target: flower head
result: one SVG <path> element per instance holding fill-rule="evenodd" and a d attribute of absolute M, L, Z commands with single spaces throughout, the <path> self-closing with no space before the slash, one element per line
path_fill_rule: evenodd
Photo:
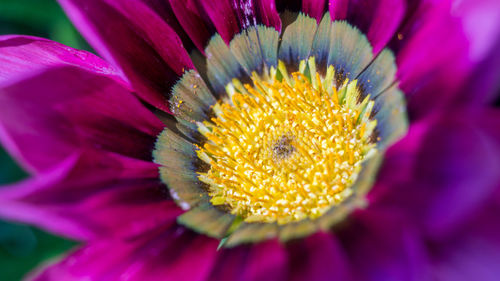
<path fill-rule="evenodd" d="M 469 262 L 485 254 L 485 262 L 498 262 L 498 229 L 487 223 L 498 207 L 500 141 L 495 129 L 500 117 L 496 109 L 484 106 L 491 100 L 491 80 L 476 78 L 485 72 L 496 73 L 496 66 L 488 65 L 490 52 L 498 42 L 469 30 L 485 28 L 493 38 L 500 25 L 494 14 L 480 23 L 472 10 L 498 8 L 498 2 L 484 0 L 471 6 L 468 1 L 304 1 L 298 4 L 264 0 L 244 1 L 169 1 L 59 0 L 69 16 L 105 61 L 87 52 L 78 51 L 44 39 L 21 36 L 0 36 L 0 140 L 32 175 L 31 179 L 0 190 L 0 216 L 38 225 L 59 234 L 87 241 L 83 247 L 39 274 L 40 280 L 80 279 L 111 280 L 327 280 L 334 276 L 341 280 L 457 280 L 457 265 L 472 276 L 497 276 L 493 269 L 482 271 Z"/>

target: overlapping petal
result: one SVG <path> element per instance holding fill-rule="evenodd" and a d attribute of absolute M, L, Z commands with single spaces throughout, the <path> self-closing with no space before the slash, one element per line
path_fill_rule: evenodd
<path fill-rule="evenodd" d="M 479 211 L 491 197 L 500 185 L 500 176 L 498 172 L 500 168 L 500 140 L 496 129 L 499 124 L 499 111 L 484 111 L 479 114 L 469 111 L 460 111 L 439 122 L 430 132 L 423 142 L 417 162 L 414 181 L 423 185 L 432 196 L 427 199 L 426 224 L 429 228 L 429 232 L 436 236 L 451 231 L 471 215 Z"/>
<path fill-rule="evenodd" d="M 169 0 L 169 2 L 175 15 L 184 29 L 191 39 L 196 47 L 203 53 L 206 44 L 214 32 L 214 26 L 209 23 L 208 20 L 203 18 L 203 14 L 201 10 L 201 5 L 195 1 L 173 0 Z"/>
<path fill-rule="evenodd" d="M 302 2 L 302 11 L 309 16 L 315 18 L 319 23 L 323 16 L 326 7 L 325 6 L 327 2 L 326 0 L 305 0 L 303 1 Z"/>
<path fill-rule="evenodd" d="M 154 106 L 165 111 L 169 111 L 167 102 L 170 89 L 175 81 L 186 71 L 194 67 L 191 60 L 180 39 L 173 29 L 157 14 L 141 1 L 137 0 L 117 1 L 111 0 L 107 1 L 95 0 L 61 0 L 60 2 L 76 26 L 97 52 L 106 59 L 122 69 L 139 96 Z"/>
<path fill-rule="evenodd" d="M 480 1 L 462 1 L 454 8 L 454 14 L 462 18 L 464 31 L 471 45 L 469 49 L 469 55 L 472 61 L 477 64 L 472 75 L 469 76 L 462 92 L 462 96 L 458 99 L 457 103 L 466 104 L 481 104 L 494 102 L 500 92 L 500 72 L 499 68 L 500 64 L 500 58 L 497 51 L 500 47 L 500 2 L 493 0 L 482 0 Z"/>
<path fill-rule="evenodd" d="M 256 8 L 258 22 L 259 22 L 269 27 L 274 27 L 276 30 L 281 31 L 282 24 L 277 9 L 275 1 L 269 0 L 254 0 L 254 4 Z"/>
<path fill-rule="evenodd" d="M 168 221 L 172 222 L 179 213 L 179 209 L 169 201 L 158 178 L 157 166 L 151 162 L 151 152 L 156 136 L 165 126 L 129 92 L 127 83 L 113 67 L 89 53 L 78 51 L 47 40 L 30 37 L 2 36 L 0 52 L 2 80 L 0 84 L 0 139 L 4 145 L 26 169 L 38 176 L 0 191 L 1 216 L 38 225 L 57 233 L 79 239 L 91 239 L 99 236 L 128 235 L 137 235 Z M 128 216 L 126 223 L 115 218 Z"/>
<path fill-rule="evenodd" d="M 500 162 L 500 115 L 497 110 L 455 109 L 473 98 L 474 89 L 486 85 L 474 106 L 493 100 L 494 80 L 482 74 L 497 74 L 491 51 L 499 43 L 484 36 L 500 29 L 499 20 L 488 14 L 489 31 L 474 32 L 478 17 L 467 0 L 455 5 L 450 1 L 412 1 L 390 0 L 366 1 L 302 1 L 302 11 L 318 20 L 327 9 L 334 19 L 347 19 L 366 34 L 376 54 L 389 44 L 396 54 L 401 87 L 408 96 L 412 122 L 408 135 L 388 151 L 376 185 L 368 196 L 368 208 L 355 213 L 333 233 L 322 232 L 301 240 L 281 244 L 275 240 L 216 251 L 218 241 L 191 232 L 175 224 L 175 219 L 181 212 L 169 198 L 158 179 L 156 164 L 150 163 L 152 143 L 164 126 L 131 95 L 131 90 L 157 108 L 168 111 L 167 101 L 172 83 L 194 66 L 183 43 L 189 40 L 202 52 L 214 32 L 218 32 L 226 43 L 243 29 L 260 22 L 281 31 L 281 23 L 274 1 L 264 0 L 179 1 L 137 0 L 59 0 L 72 19 L 96 50 L 114 65 L 110 65 L 94 56 L 45 40 L 28 37 L 0 37 L 0 137 L 11 153 L 38 177 L 0 190 L 0 216 L 35 224 L 56 233 L 80 239 L 95 240 L 43 272 L 36 280 L 80 280 L 86 278 L 101 280 L 322 280 L 391 280 L 467 280 L 473 277 L 493 281 L 498 274 L 491 261 L 498 261 L 500 245 L 498 227 L 490 226 L 498 207 L 491 199 L 498 195 Z M 494 0 L 481 0 L 485 7 L 498 7 Z M 476 70 L 477 65 L 488 67 Z"/>
<path fill-rule="evenodd" d="M 288 256 L 283 246 L 276 240 L 270 240 L 257 245 L 243 246 L 231 249 L 220 249 L 221 253 L 218 258 L 207 281 L 261 281 L 271 280 L 276 281 L 285 280 L 288 267 Z"/>
<path fill-rule="evenodd" d="M 197 41 L 190 37 L 190 36 L 182 25 L 181 22 L 181 18 L 177 17 L 174 12 L 172 6 L 169 1 L 161 0 L 140 0 L 145 4 L 160 17 L 172 28 L 173 28 L 182 41 L 186 50 L 190 51 L 189 50 L 194 47 L 193 44 Z"/>
<path fill-rule="evenodd" d="M 431 244 L 432 250 L 432 263 L 435 280 L 444 281 L 457 281 L 478 280 L 493 281 L 497 279 L 500 273 L 499 269 L 496 265 L 500 259 L 500 228 L 498 223 L 491 223 L 497 221 L 496 215 L 500 211 L 498 199 L 486 205 L 482 212 L 468 221 L 466 225 L 452 235 L 448 236 L 437 243 Z"/>
<path fill-rule="evenodd" d="M 0 216 L 9 219 L 30 223 L 59 234 L 77 239 L 89 240 L 101 237 L 130 237 L 146 233 L 164 225 L 172 224 L 181 211 L 169 197 L 159 179 L 156 165 L 150 162 L 133 159 L 112 153 L 106 153 L 101 151 L 77 150 L 57 167 L 37 177 L 11 186 L 3 187 L 0 191 Z"/>
<path fill-rule="evenodd" d="M 419 146 L 413 146 L 413 164 L 405 166 L 398 165 L 404 170 L 406 176 L 397 181 L 392 180 L 386 181 L 389 177 L 390 170 L 383 168 L 382 177 L 374 190 L 376 194 L 378 187 L 387 183 L 385 195 L 380 195 L 374 200 L 376 205 L 393 206 L 397 209 L 410 215 L 413 222 L 421 226 L 425 234 L 432 237 L 439 237 L 450 234 L 463 225 L 470 218 L 475 216 L 491 198 L 495 193 L 500 185 L 500 177 L 498 173 L 500 166 L 499 157 L 500 136 L 496 130 L 499 118 L 498 110 L 476 111 L 468 109 L 449 113 L 443 118 L 436 119 L 427 125 L 427 133 L 420 137 Z M 388 158 L 386 163 L 392 167 L 398 166 L 390 163 L 398 158 Z M 409 143 L 408 148 L 412 147 Z"/>
<path fill-rule="evenodd" d="M 397 50 L 397 55 L 396 59 L 398 67 L 397 75 L 402 89 L 408 97 L 410 117 L 416 119 L 432 112 L 437 109 L 445 108 L 450 104 L 463 86 L 463 82 L 470 72 L 472 67 L 468 55 L 469 43 L 463 31 L 462 24 L 459 19 L 451 15 L 451 2 L 443 1 L 433 5 L 423 2 L 417 11 L 416 15 L 404 25 L 398 33 L 397 41 L 394 45 Z"/>
<path fill-rule="evenodd" d="M 231 0 L 223 0 L 219 1 L 200 1 L 204 11 L 216 29 L 226 43 L 230 43 L 229 42 L 235 34 L 239 33 L 240 28 L 237 16 L 234 11 L 231 4 Z"/>
<path fill-rule="evenodd" d="M 330 0 L 328 5 L 333 20 L 347 20 L 362 30 L 367 36 L 373 47 L 374 54 L 380 52 L 393 37 L 401 22 L 406 11 L 406 2 L 402 0 L 379 0 L 375 1 L 371 0 L 354 1 L 346 0 Z"/>
<path fill-rule="evenodd" d="M 151 151 L 156 135 L 162 130 L 163 124 L 135 98 L 131 95 L 118 73 L 101 60 L 88 53 L 76 51 L 56 43 L 26 37 L 12 37 L 2 41 L 4 46 L 0 50 L 1 68 L 3 81 L 0 85 L 0 138 L 5 146 L 21 163 L 25 168 L 34 173 L 48 170 L 79 149 L 95 149 L 109 151 L 144 160 L 151 159 Z"/>
<path fill-rule="evenodd" d="M 360 211 L 354 214 L 345 230 L 339 229 L 340 240 L 347 255 L 355 280 L 395 280 L 429 280 L 430 267 L 424 242 L 419 236 L 419 232 L 414 227 L 406 218 L 396 211 L 383 208 L 370 208 L 365 211 Z"/>
<path fill-rule="evenodd" d="M 105 61 L 91 53 L 74 49 L 46 39 L 28 36 L 8 35 L 0 36 L 0 83 L 4 84 L 13 81 L 22 80 L 24 77 L 32 75 L 33 72 L 37 72 L 50 67 L 68 66 L 72 66 L 84 69 L 99 75 L 104 75 L 127 87 L 127 83 L 119 69 L 115 68 Z"/>
<path fill-rule="evenodd" d="M 287 280 L 301 280 L 322 281 L 331 280 L 332 276 L 335 276 L 335 280 L 344 281 L 354 280 L 353 270 L 347 261 L 347 257 L 338 240 L 333 236 L 328 233 L 318 233 L 299 242 L 293 243 L 289 246 L 290 263 Z"/>
<path fill-rule="evenodd" d="M 203 281 L 208 275 L 218 254 L 216 250 L 217 241 L 201 236 L 178 227 L 168 227 L 142 237 L 125 241 L 107 240 L 96 241 L 75 251 L 63 260 L 47 268 L 41 275 L 37 276 L 34 280 L 44 281 L 67 280 L 133 280 L 192 281 Z"/>

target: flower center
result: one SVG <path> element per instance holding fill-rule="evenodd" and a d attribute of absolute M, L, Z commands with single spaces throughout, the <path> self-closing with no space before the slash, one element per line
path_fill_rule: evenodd
<path fill-rule="evenodd" d="M 329 13 L 325 13 L 320 23 L 304 14 L 286 16 L 287 25 L 283 33 L 263 25 L 250 26 L 232 38 L 228 45 L 218 33 L 213 36 L 205 49 L 206 60 L 192 58 L 199 72 L 193 69 L 186 71 L 172 89 L 169 103 L 176 122 L 164 116 L 167 125 L 156 141 L 153 156 L 159 166 L 160 178 L 168 188 L 172 198 L 185 212 L 176 219 L 178 223 L 208 236 L 220 239 L 222 246 L 227 247 L 277 238 L 283 242 L 307 236 L 317 231 L 326 231 L 343 220 L 354 210 L 366 206 L 366 195 L 373 186 L 386 149 L 406 133 L 408 125 L 404 98 L 395 76 L 397 70 L 392 51 L 384 49 L 375 54 L 366 36 L 344 21 L 332 21 Z"/>
<path fill-rule="evenodd" d="M 211 165 L 207 172 L 198 172 L 200 180 L 208 184 L 212 204 L 225 206 L 233 214 L 240 216 L 247 222 L 275 222 L 283 224 L 308 218 L 316 219 L 333 206 L 340 203 L 352 193 L 351 186 L 356 180 L 361 169 L 361 164 L 367 156 L 375 151 L 374 132 L 377 122 L 371 118 L 374 103 L 369 96 L 362 96 L 356 80 L 340 82 L 331 65 L 324 76 L 315 71 L 315 60 L 313 56 L 307 61 L 301 61 L 299 71 L 289 75 L 285 65 L 280 61 L 277 69 L 272 68 L 261 75 L 252 74 L 251 83 L 244 84 L 236 78 L 225 88 L 229 98 L 213 105 L 214 118 L 197 124 L 198 131 L 208 139 L 197 152 L 199 158 Z"/>

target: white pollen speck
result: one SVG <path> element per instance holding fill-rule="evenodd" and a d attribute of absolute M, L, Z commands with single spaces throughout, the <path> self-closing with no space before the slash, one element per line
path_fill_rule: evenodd
<path fill-rule="evenodd" d="M 190 209 L 190 205 L 186 202 L 182 201 L 178 194 L 175 190 L 171 189 L 169 190 L 172 197 L 179 205 L 183 210 L 188 210 Z"/>

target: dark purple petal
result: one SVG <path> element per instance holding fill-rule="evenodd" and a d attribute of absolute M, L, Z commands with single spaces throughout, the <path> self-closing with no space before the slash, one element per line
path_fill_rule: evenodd
<path fill-rule="evenodd" d="M 379 0 L 375 1 L 371 0 L 352 1 L 348 0 L 342 0 L 338 1 L 330 0 L 329 7 L 331 14 L 333 20 L 346 20 L 353 24 L 366 34 L 373 47 L 373 52 L 377 53 L 382 50 L 394 35 L 405 13 L 406 7 L 406 2 L 402 0 Z"/>
<path fill-rule="evenodd" d="M 302 10 L 303 12 L 311 17 L 315 18 L 318 22 L 322 19 L 323 15 L 324 15 L 325 9 L 326 0 L 306 0 L 302 1 Z"/>
<path fill-rule="evenodd" d="M 246 245 L 244 245 L 237 247 L 228 249 L 224 249 L 218 257 L 216 262 L 210 275 L 207 281 L 242 281 L 242 272 L 245 270 L 246 262 L 248 258 L 250 250 L 250 247 Z"/>
<path fill-rule="evenodd" d="M 417 157 L 424 138 L 430 129 L 435 123 L 435 118 L 431 116 L 425 119 L 412 123 L 408 130 L 407 134 L 400 140 L 388 148 L 384 156 L 384 160 L 380 168 L 375 185 L 367 196 L 371 204 L 378 204 L 388 193 L 392 193 L 397 185 L 406 184 L 414 180 L 414 173 Z M 401 202 L 405 198 L 412 199 L 411 195 L 400 197 Z"/>
<path fill-rule="evenodd" d="M 84 246 L 68 256 L 63 260 L 47 268 L 33 280 L 43 281 L 60 280 L 80 280 L 84 279 L 95 280 L 122 280 L 141 281 L 145 280 L 152 281 L 158 280 L 167 281 L 204 281 L 212 266 L 217 254 L 217 241 L 189 232 L 178 227 L 172 227 L 165 230 L 156 232 L 146 237 L 124 241 L 112 241 L 102 240 L 90 243 L 88 246 Z"/>
<path fill-rule="evenodd" d="M 258 22 L 263 24 L 269 27 L 274 27 L 276 30 L 281 31 L 281 20 L 277 11 L 275 1 L 271 0 L 253 0 L 257 8 Z"/>
<path fill-rule="evenodd" d="M 203 52 L 207 42 L 215 32 L 219 32 L 225 41 L 229 42 L 235 34 L 243 28 L 259 23 L 281 30 L 281 21 L 275 5 L 274 1 L 264 0 L 259 0 L 241 1 L 237 0 L 225 1 L 204 1 L 194 0 L 186 2 L 187 1 L 169 0 L 172 8 L 178 20 L 200 51 Z M 221 10 L 228 12 L 223 18 Z"/>
<path fill-rule="evenodd" d="M 469 50 L 469 43 L 459 18 L 451 16 L 451 5 L 448 0 L 440 2 L 423 2 L 414 15 L 400 30 L 396 41 L 391 44 L 397 51 L 396 61 L 398 66 L 397 78 L 401 81 L 400 86 L 408 97 L 408 105 L 411 119 L 416 119 L 430 113 L 434 110 L 448 106 L 463 87 L 471 68 L 471 62 L 468 54 Z"/>
<path fill-rule="evenodd" d="M 243 280 L 248 281 L 275 281 L 284 280 L 287 267 L 287 254 L 283 248 L 282 244 L 276 240 L 270 240 L 255 245 L 250 249 L 247 263 L 246 261 L 245 269 L 241 275 Z"/>
<path fill-rule="evenodd" d="M 391 173 L 390 169 L 382 168 L 381 184 L 386 185 L 385 192 L 380 192 L 374 201 L 379 206 L 391 206 L 400 212 L 407 214 L 422 230 L 429 237 L 436 238 L 443 237 L 452 233 L 469 219 L 475 216 L 494 194 L 500 184 L 500 135 L 498 131 L 500 114 L 498 110 L 490 110 L 481 112 L 469 111 L 448 112 L 444 118 L 434 120 L 428 127 L 427 132 L 419 137 L 420 144 L 414 147 L 413 152 L 408 151 L 408 158 L 413 156 L 415 160 L 412 165 L 403 168 L 407 179 L 402 179 L 398 181 L 387 181 Z M 393 174 L 399 174 L 399 169 L 394 166 Z M 395 159 L 396 154 L 387 160 Z"/>
<path fill-rule="evenodd" d="M 419 65 L 416 61 L 414 67 L 428 70 L 426 71 L 415 71 L 408 75 L 402 78 L 400 86 L 407 98 L 408 115 L 411 121 L 415 121 L 426 116 L 455 107 L 455 101 L 459 94 L 463 88 L 471 69 L 470 64 L 461 59 L 464 57 L 457 53 L 457 59 L 449 57 L 448 61 L 441 61 L 432 59 Z M 431 64 L 435 63 L 437 65 L 424 65 L 428 62 Z M 431 63 L 430 60 L 435 60 Z M 398 68 L 398 75 L 400 73 Z"/>
<path fill-rule="evenodd" d="M 204 53 L 205 46 L 214 32 L 213 30 L 213 26 L 205 20 L 203 19 L 201 14 L 199 11 L 199 5 L 195 1 L 175 0 L 169 0 L 171 6 L 173 11 L 179 22 L 199 50 Z"/>
<path fill-rule="evenodd" d="M 430 267 L 425 247 L 415 228 L 409 225 L 409 221 L 395 210 L 389 209 L 379 209 L 370 207 L 366 210 L 359 211 L 351 215 L 349 223 L 345 229 L 339 231 L 339 238 L 344 249 L 347 254 L 350 267 L 357 280 L 390 281 L 418 281 L 429 280 Z"/>
<path fill-rule="evenodd" d="M 234 35 L 240 32 L 240 28 L 238 19 L 231 4 L 231 0 L 211 1 L 213 0 L 197 0 L 199 1 L 218 32 L 226 43 L 230 42 Z"/>
<path fill-rule="evenodd" d="M 281 21 L 277 12 L 274 1 L 266 0 L 224 0 L 220 1 L 198 0 L 199 1 L 218 32 L 226 43 L 229 43 L 235 34 L 239 33 L 241 30 L 257 24 L 261 23 L 274 28 L 279 31 L 281 30 Z"/>
<path fill-rule="evenodd" d="M 288 280 L 294 280 L 298 281 L 302 280 L 321 281 L 325 281 L 334 279 L 340 281 L 353 280 L 351 274 L 351 270 L 346 262 L 346 257 L 339 243 L 335 237 L 327 233 L 318 233 L 299 241 L 292 243 L 288 246 L 290 254 L 289 273 Z"/>
<path fill-rule="evenodd" d="M 194 67 L 180 39 L 172 28 L 162 20 L 160 16 L 139 0 L 116 1 L 112 0 L 103 1 L 95 0 L 59 0 L 62 6 L 77 27 L 95 49 L 103 56 L 110 61 L 121 67 L 139 96 L 156 107 L 163 110 L 168 111 L 168 94 L 173 83 L 187 70 Z"/>
<path fill-rule="evenodd" d="M 373 52 L 377 53 L 382 50 L 393 37 L 401 22 L 405 13 L 406 7 L 406 2 L 402 0 L 380 0 L 375 12 L 372 14 L 373 19 L 371 21 L 367 32 L 367 36 L 373 47 Z"/>
<path fill-rule="evenodd" d="M 168 197 L 165 186 L 158 180 L 158 172 L 155 164 L 128 158 L 111 153 L 106 153 L 99 151 L 82 151 L 71 156 L 56 169 L 20 183 L 0 189 L 0 216 L 7 219 L 33 224 L 55 233 L 69 237 L 88 240 L 100 237 L 109 237 L 113 236 L 126 237 L 141 235 L 164 225 L 172 224 L 181 211 Z"/>
<path fill-rule="evenodd" d="M 500 111 L 485 112 L 476 117 L 474 112 L 465 111 L 456 113 L 437 123 L 425 138 L 417 160 L 415 175 L 419 183 L 432 192 L 432 196 L 427 199 L 428 207 L 426 211 L 426 224 L 431 235 L 438 236 L 450 231 L 468 217 L 474 214 L 490 197 L 500 184 L 500 134 L 498 134 Z"/>
<path fill-rule="evenodd" d="M 100 74 L 72 66 L 61 66 L 35 72 L 29 71 L 21 76 L 19 71 L 14 71 L 12 79 L 5 76 L 6 81 L 0 85 L 0 139 L 13 156 L 17 158 L 25 168 L 34 173 L 48 170 L 79 149 L 95 149 L 114 152 L 131 157 L 147 160 L 151 159 L 151 152 L 156 136 L 163 128 L 162 123 L 116 80 Z"/>
<path fill-rule="evenodd" d="M 500 49 L 500 35 L 493 49 L 488 56 L 487 56 L 477 64 L 471 76 L 469 76 L 464 88 L 462 90 L 460 95 L 455 102 L 456 104 L 481 105 L 494 102 L 500 96 L 500 56 L 498 52 Z"/>
<path fill-rule="evenodd" d="M 226 249 L 222 249 L 215 265 L 207 281 L 265 281 L 263 280 L 276 281 L 283 280 L 286 276 L 287 256 L 285 251 L 279 241 L 274 240 L 265 241 L 255 245 L 241 245 L 235 248 Z"/>
<path fill-rule="evenodd" d="M 470 221 L 461 229 L 452 235 L 436 243 L 431 244 L 433 264 L 433 271 L 435 276 L 435 280 L 442 281 L 464 281 L 473 280 L 496 281 L 500 275 L 500 268 L 497 266 L 500 260 L 500 224 L 498 224 L 498 214 L 500 211 L 500 206 L 499 202 L 492 202 L 484 206 L 483 211 Z"/>
<path fill-rule="evenodd" d="M 281 30 L 281 20 L 277 11 L 274 1 L 266 0 L 227 0 L 217 1 L 199 0 L 205 11 L 224 41 L 227 43 L 232 39 L 234 35 L 238 33 L 242 30 L 257 24 L 263 24 L 274 28 L 279 31 Z"/>
<path fill-rule="evenodd" d="M 160 16 L 170 27 L 174 29 L 177 34 L 181 39 L 185 46 L 188 51 L 194 47 L 192 40 L 186 32 L 186 31 L 181 25 L 178 18 L 177 19 L 169 2 L 170 1 L 160 0 L 140 0 L 144 3 L 152 10 Z"/>
<path fill-rule="evenodd" d="M 262 23 L 279 31 L 281 30 L 281 20 L 277 12 L 275 2 L 270 0 L 231 0 L 231 3 L 237 17 L 239 25 L 241 29 L 245 29 L 251 26 Z"/>
<path fill-rule="evenodd" d="M 241 29 L 242 30 L 257 24 L 257 17 L 256 6 L 253 0 L 231 0 L 231 4 L 238 19 L 238 22 Z"/>

